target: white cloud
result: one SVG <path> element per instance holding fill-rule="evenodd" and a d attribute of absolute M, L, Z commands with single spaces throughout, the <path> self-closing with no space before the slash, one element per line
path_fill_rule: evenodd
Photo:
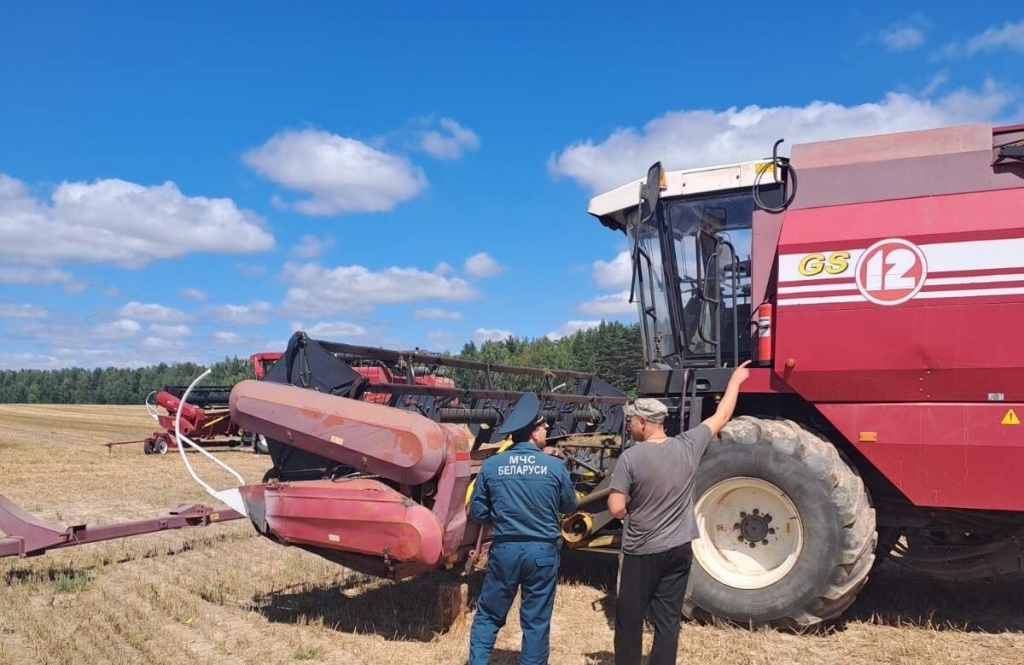
<path fill-rule="evenodd" d="M 61 284 L 68 293 L 77 293 L 85 289 L 84 284 L 76 281 L 70 273 L 53 268 L 45 268 L 8 265 L 0 267 L 0 284 L 37 285 Z M 2 228 L 4 221 L 2 212 L 0 212 L 0 228 Z"/>
<path fill-rule="evenodd" d="M 949 81 L 949 75 L 944 72 L 939 72 L 933 76 L 929 83 L 922 89 L 921 94 L 923 96 L 931 96 L 943 85 Z"/>
<path fill-rule="evenodd" d="M 618 289 L 630 287 L 632 275 L 632 267 L 630 254 L 626 251 L 621 251 L 609 262 L 598 260 L 593 263 L 593 275 L 595 283 L 601 288 L 610 289 Z"/>
<path fill-rule="evenodd" d="M 990 28 L 966 41 L 965 50 L 969 56 L 982 51 L 1004 48 L 1024 52 L 1024 19 L 1016 23 L 1007 22 L 1000 28 Z"/>
<path fill-rule="evenodd" d="M 502 341 L 512 336 L 511 331 L 500 329 L 493 329 L 479 328 L 474 331 L 472 337 L 473 341 L 479 344 L 488 341 Z"/>
<path fill-rule="evenodd" d="M 911 26 L 893 26 L 884 30 L 879 33 L 879 39 L 886 48 L 890 51 L 902 51 L 914 49 L 922 45 L 925 41 L 923 32 L 918 28 Z"/>
<path fill-rule="evenodd" d="M 629 289 L 618 293 L 601 295 L 595 297 L 590 300 L 580 304 L 577 309 L 583 313 L 595 315 L 614 315 L 635 314 L 637 311 L 637 303 L 629 303 Z"/>
<path fill-rule="evenodd" d="M 213 334 L 214 341 L 219 344 L 232 344 L 237 342 L 240 338 L 237 333 L 225 331 L 218 331 Z"/>
<path fill-rule="evenodd" d="M 100 339 L 125 339 L 137 336 L 141 332 L 142 327 L 137 321 L 130 319 L 123 318 L 118 320 L 98 325 L 93 330 L 94 337 Z"/>
<path fill-rule="evenodd" d="M 481 252 L 467 258 L 464 266 L 467 273 L 471 276 L 477 278 L 487 278 L 495 276 L 504 270 L 487 252 Z"/>
<path fill-rule="evenodd" d="M 335 242 L 333 238 L 328 237 L 322 238 L 307 234 L 302 236 L 299 243 L 292 249 L 292 255 L 302 258 L 312 258 L 318 256 L 324 251 L 334 246 Z"/>
<path fill-rule="evenodd" d="M 143 348 L 152 350 L 163 351 L 169 351 L 182 349 L 186 348 L 184 343 L 178 340 L 166 339 L 161 337 L 149 336 L 143 340 L 142 344 Z"/>
<path fill-rule="evenodd" d="M 192 332 L 188 326 L 182 325 L 169 325 L 153 324 L 149 327 L 151 332 L 160 337 L 165 338 L 182 338 L 191 336 Z"/>
<path fill-rule="evenodd" d="M 262 264 L 236 264 L 236 268 L 243 276 L 250 277 L 256 277 L 264 275 L 266 273 L 267 269 L 266 265 Z"/>
<path fill-rule="evenodd" d="M 433 272 L 439 275 L 447 275 L 456 273 L 454 267 L 446 262 L 440 262 L 435 268 Z"/>
<path fill-rule="evenodd" d="M 6 304 L 0 303 L 0 318 L 46 318 L 49 314 L 46 309 L 32 304 Z"/>
<path fill-rule="evenodd" d="M 464 301 L 476 296 L 469 283 L 462 279 L 428 272 L 415 268 L 391 267 L 377 273 L 359 265 L 327 268 L 314 263 L 300 264 L 286 264 L 282 273 L 283 279 L 291 284 L 284 301 L 284 308 L 300 316 L 326 316 L 367 310 L 376 305 L 409 303 L 429 299 Z"/>
<path fill-rule="evenodd" d="M 293 333 L 300 330 L 304 331 L 311 337 L 329 341 L 340 338 L 349 337 L 358 337 L 365 336 L 368 332 L 362 327 L 353 323 L 341 321 L 333 322 L 321 322 L 308 327 L 301 322 L 293 322 L 291 328 Z"/>
<path fill-rule="evenodd" d="M 601 324 L 601 320 L 592 320 L 588 321 L 568 321 L 555 331 L 549 332 L 546 336 L 549 340 L 556 341 L 564 337 L 569 336 L 577 332 L 591 329 L 597 327 Z"/>
<path fill-rule="evenodd" d="M 207 292 L 197 289 L 189 287 L 185 287 L 180 290 L 181 295 L 192 300 L 201 301 L 205 300 L 208 296 Z"/>
<path fill-rule="evenodd" d="M 427 308 L 417 310 L 413 313 L 414 319 L 442 319 L 455 321 L 459 321 L 463 318 L 461 312 L 448 311 L 438 308 Z"/>
<path fill-rule="evenodd" d="M 62 325 L 58 326 L 47 320 L 29 319 L 6 324 L 8 347 L 6 355 L 0 353 L 0 365 L 14 369 L 25 368 L 53 369 L 76 367 L 140 367 L 161 363 L 193 362 L 206 365 L 223 359 L 223 353 L 210 345 L 194 344 L 190 340 L 178 341 L 151 334 L 143 335 L 143 325 L 133 320 L 115 320 L 96 325 L 87 318 L 80 318 L 70 313 L 61 316 Z M 34 346 L 18 348 L 14 345 L 21 341 L 28 342 Z"/>
<path fill-rule="evenodd" d="M 0 173 L 0 258 L 40 262 L 77 261 L 111 262 L 127 267 L 140 267 L 155 259 L 178 258 L 191 252 L 244 253 L 262 251 L 273 247 L 274 237 L 263 228 L 263 221 L 255 213 L 238 209 L 233 200 L 185 196 L 172 181 L 156 186 L 145 186 L 117 179 L 96 180 L 92 182 L 64 182 L 54 189 L 50 202 L 35 198 L 21 181 Z"/>
<path fill-rule="evenodd" d="M 7 370 L 32 369 L 47 370 L 61 369 L 73 365 L 67 364 L 60 358 L 50 355 L 27 352 L 0 352 L 0 369 Z"/>
<path fill-rule="evenodd" d="M 118 316 L 125 318 L 137 319 L 150 322 L 167 323 L 175 323 L 185 321 L 189 318 L 183 311 L 154 303 L 140 303 L 135 300 L 124 305 L 118 312 Z"/>
<path fill-rule="evenodd" d="M 796 143 L 952 125 L 993 119 L 1013 101 L 1011 95 L 989 80 L 977 91 L 962 89 L 935 100 L 907 93 L 888 93 L 880 101 L 850 106 L 816 100 L 803 107 L 733 107 L 723 111 L 705 110 L 673 111 L 651 120 L 642 129 L 620 128 L 600 142 L 588 139 L 569 146 L 548 161 L 552 174 L 568 176 L 596 194 L 643 177 L 650 165 L 659 160 L 669 170 L 706 166 L 762 158 L 771 153 L 772 144 L 779 138 L 785 138 L 783 149 Z"/>
<path fill-rule="evenodd" d="M 457 338 L 455 334 L 447 331 L 429 331 L 426 335 L 427 339 L 434 345 L 434 350 L 439 351 L 450 350 L 453 344 L 457 344 Z"/>
<path fill-rule="evenodd" d="M 311 195 L 291 206 L 300 212 L 311 215 L 330 215 L 343 213 L 390 211 L 400 202 L 416 197 L 426 186 L 427 182 L 422 170 L 403 157 L 378 150 L 357 140 L 318 130 L 308 129 L 300 131 L 285 131 L 277 134 L 262 145 L 246 152 L 243 159 L 246 164 L 268 179 L 286 188 Z"/>
<path fill-rule="evenodd" d="M 221 322 L 242 325 L 264 324 L 273 308 L 272 303 L 265 301 L 256 301 L 247 305 L 224 304 L 210 307 L 206 309 L 206 315 Z"/>
<path fill-rule="evenodd" d="M 449 118 L 442 118 L 439 123 L 444 131 L 438 131 L 434 130 L 426 132 L 422 135 L 420 145 L 423 150 L 437 159 L 457 159 L 461 157 L 464 151 L 470 151 L 477 150 L 480 145 L 479 137 L 471 130 L 462 126 L 454 120 Z"/>

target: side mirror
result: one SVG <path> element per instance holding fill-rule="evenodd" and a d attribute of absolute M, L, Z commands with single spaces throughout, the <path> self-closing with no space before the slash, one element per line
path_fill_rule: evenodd
<path fill-rule="evenodd" d="M 664 174 L 660 160 L 650 167 L 645 183 L 641 190 L 641 196 L 646 205 L 646 211 L 641 211 L 642 218 L 653 214 L 660 199 L 661 184 Z"/>

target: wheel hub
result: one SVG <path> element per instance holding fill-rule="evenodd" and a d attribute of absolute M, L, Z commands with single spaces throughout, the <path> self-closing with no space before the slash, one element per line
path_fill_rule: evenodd
<path fill-rule="evenodd" d="M 741 513 L 741 522 L 737 525 L 742 539 L 748 542 L 753 546 L 765 541 L 770 532 L 774 535 L 774 529 L 770 529 L 769 523 L 772 519 L 770 515 L 760 515 L 758 509 L 754 509 L 751 514 Z"/>

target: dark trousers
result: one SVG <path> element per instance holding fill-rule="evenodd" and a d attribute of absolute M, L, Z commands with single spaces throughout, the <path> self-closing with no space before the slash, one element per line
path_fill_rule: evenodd
<path fill-rule="evenodd" d="M 644 555 L 623 554 L 619 588 L 617 594 L 614 644 L 616 665 L 639 665 L 641 661 L 642 634 L 646 612 L 651 611 L 655 630 L 654 641 L 648 665 L 667 665 L 676 663 L 682 607 L 692 560 L 692 548 L 690 542 L 667 551 Z"/>
<path fill-rule="evenodd" d="M 521 587 L 520 621 L 522 636 L 520 663 L 524 665 L 547 665 L 549 656 L 550 624 L 555 595 L 560 556 L 556 544 L 545 542 L 496 542 L 490 547 L 486 574 L 471 630 L 468 665 L 485 665 L 489 662 L 498 631 L 504 626 L 509 611 L 517 593 Z"/>

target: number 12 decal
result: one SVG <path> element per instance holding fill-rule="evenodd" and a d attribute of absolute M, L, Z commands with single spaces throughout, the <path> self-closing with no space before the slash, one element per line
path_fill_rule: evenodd
<path fill-rule="evenodd" d="M 925 256 L 919 247 L 903 239 L 885 239 L 870 246 L 861 256 L 856 269 L 856 283 L 858 288 L 867 299 L 875 304 L 888 306 L 901 304 L 913 298 L 921 289 L 927 276 L 927 265 Z"/>

